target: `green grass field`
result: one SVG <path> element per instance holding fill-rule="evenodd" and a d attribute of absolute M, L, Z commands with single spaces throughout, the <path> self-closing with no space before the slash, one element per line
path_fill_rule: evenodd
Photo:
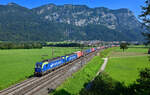
<path fill-rule="evenodd" d="M 10 86 L 11 85 L 26 79 L 27 78 L 32 75 L 33 75 L 34 70 L 34 66 L 36 62 L 42 61 L 44 59 L 52 58 L 52 49 L 46 47 L 42 49 L 18 49 L 4 50 L 0 50 L 0 90 Z M 79 48 L 72 48 L 58 47 L 54 47 L 53 49 L 54 53 L 54 57 L 55 57 L 67 54 L 80 50 Z"/>
<path fill-rule="evenodd" d="M 144 48 L 129 48 L 124 51 L 126 52 L 136 52 L 147 53 L 148 49 Z M 122 48 L 121 50 L 120 47 L 117 48 L 112 51 L 117 52 L 122 52 Z"/>
<path fill-rule="evenodd" d="M 61 86 L 57 88 L 55 92 L 49 95 L 51 95 L 75 95 L 79 94 L 80 90 L 85 87 L 84 86 L 85 83 L 89 83 L 96 75 L 96 74 L 100 68 L 103 62 L 103 59 L 101 59 L 105 57 L 115 48 L 108 48 L 110 49 L 106 49 L 102 51 L 101 52 L 99 56 L 96 56 L 88 63 L 81 69 L 77 72 L 73 74 L 73 76 L 68 78 Z"/>
<path fill-rule="evenodd" d="M 133 47 L 138 48 L 150 48 L 150 45 L 144 46 L 146 45 L 130 45 L 127 47 L 135 48 Z"/>
<path fill-rule="evenodd" d="M 149 49 L 137 48 L 130 48 L 126 50 L 124 51 L 126 52 L 122 52 L 122 50 L 118 48 L 114 50 L 113 51 L 109 56 L 109 60 L 105 71 L 106 72 L 114 79 L 118 81 L 123 82 L 127 85 L 131 84 L 132 83 L 137 79 L 139 74 L 139 70 L 141 70 L 141 69 L 146 67 L 150 67 L 150 62 L 148 56 L 148 54 L 146 54 L 148 50 Z"/>
<path fill-rule="evenodd" d="M 93 79 L 96 75 L 96 74 L 98 71 L 103 62 L 103 61 L 100 56 L 95 56 L 92 60 L 81 69 L 77 72 L 72 75 L 72 77 L 68 78 L 61 86 L 57 88 L 55 92 L 52 94 L 57 95 L 75 95 L 79 93 L 82 88 L 84 88 L 84 84 L 87 83 Z"/>

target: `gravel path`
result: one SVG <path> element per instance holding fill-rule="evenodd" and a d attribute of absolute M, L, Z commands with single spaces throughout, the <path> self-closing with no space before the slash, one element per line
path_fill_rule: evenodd
<path fill-rule="evenodd" d="M 107 64 L 108 60 L 108 58 L 102 58 L 104 59 L 104 63 L 102 65 L 100 69 L 97 73 L 96 76 L 97 76 L 102 72 L 103 72 Z M 96 77 L 92 80 L 92 81 L 87 84 L 86 87 L 87 90 L 91 87 L 92 83 L 95 79 Z"/>
<path fill-rule="evenodd" d="M 104 58 L 104 62 L 101 67 L 98 73 L 96 74 L 99 75 L 99 73 L 103 72 L 107 64 L 108 60 L 108 58 Z"/>

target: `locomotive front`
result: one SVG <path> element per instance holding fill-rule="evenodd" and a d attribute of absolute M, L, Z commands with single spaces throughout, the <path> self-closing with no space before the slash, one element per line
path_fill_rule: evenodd
<path fill-rule="evenodd" d="M 41 76 L 42 74 L 42 63 L 37 62 L 35 65 L 35 70 L 34 75 L 37 76 Z"/>

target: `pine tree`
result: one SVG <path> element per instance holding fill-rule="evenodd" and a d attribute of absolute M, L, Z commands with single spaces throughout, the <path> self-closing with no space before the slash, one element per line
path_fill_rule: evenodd
<path fill-rule="evenodd" d="M 143 33 L 143 34 L 146 38 L 148 44 L 150 44 L 150 0 L 146 0 L 145 2 L 145 6 L 142 6 L 142 14 L 139 16 L 142 21 L 144 28 L 148 31 Z"/>

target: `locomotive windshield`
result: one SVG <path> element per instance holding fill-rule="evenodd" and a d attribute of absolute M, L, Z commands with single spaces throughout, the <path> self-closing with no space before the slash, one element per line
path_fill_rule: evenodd
<path fill-rule="evenodd" d="M 41 65 L 40 64 L 36 64 L 36 67 L 34 68 L 41 68 Z"/>

